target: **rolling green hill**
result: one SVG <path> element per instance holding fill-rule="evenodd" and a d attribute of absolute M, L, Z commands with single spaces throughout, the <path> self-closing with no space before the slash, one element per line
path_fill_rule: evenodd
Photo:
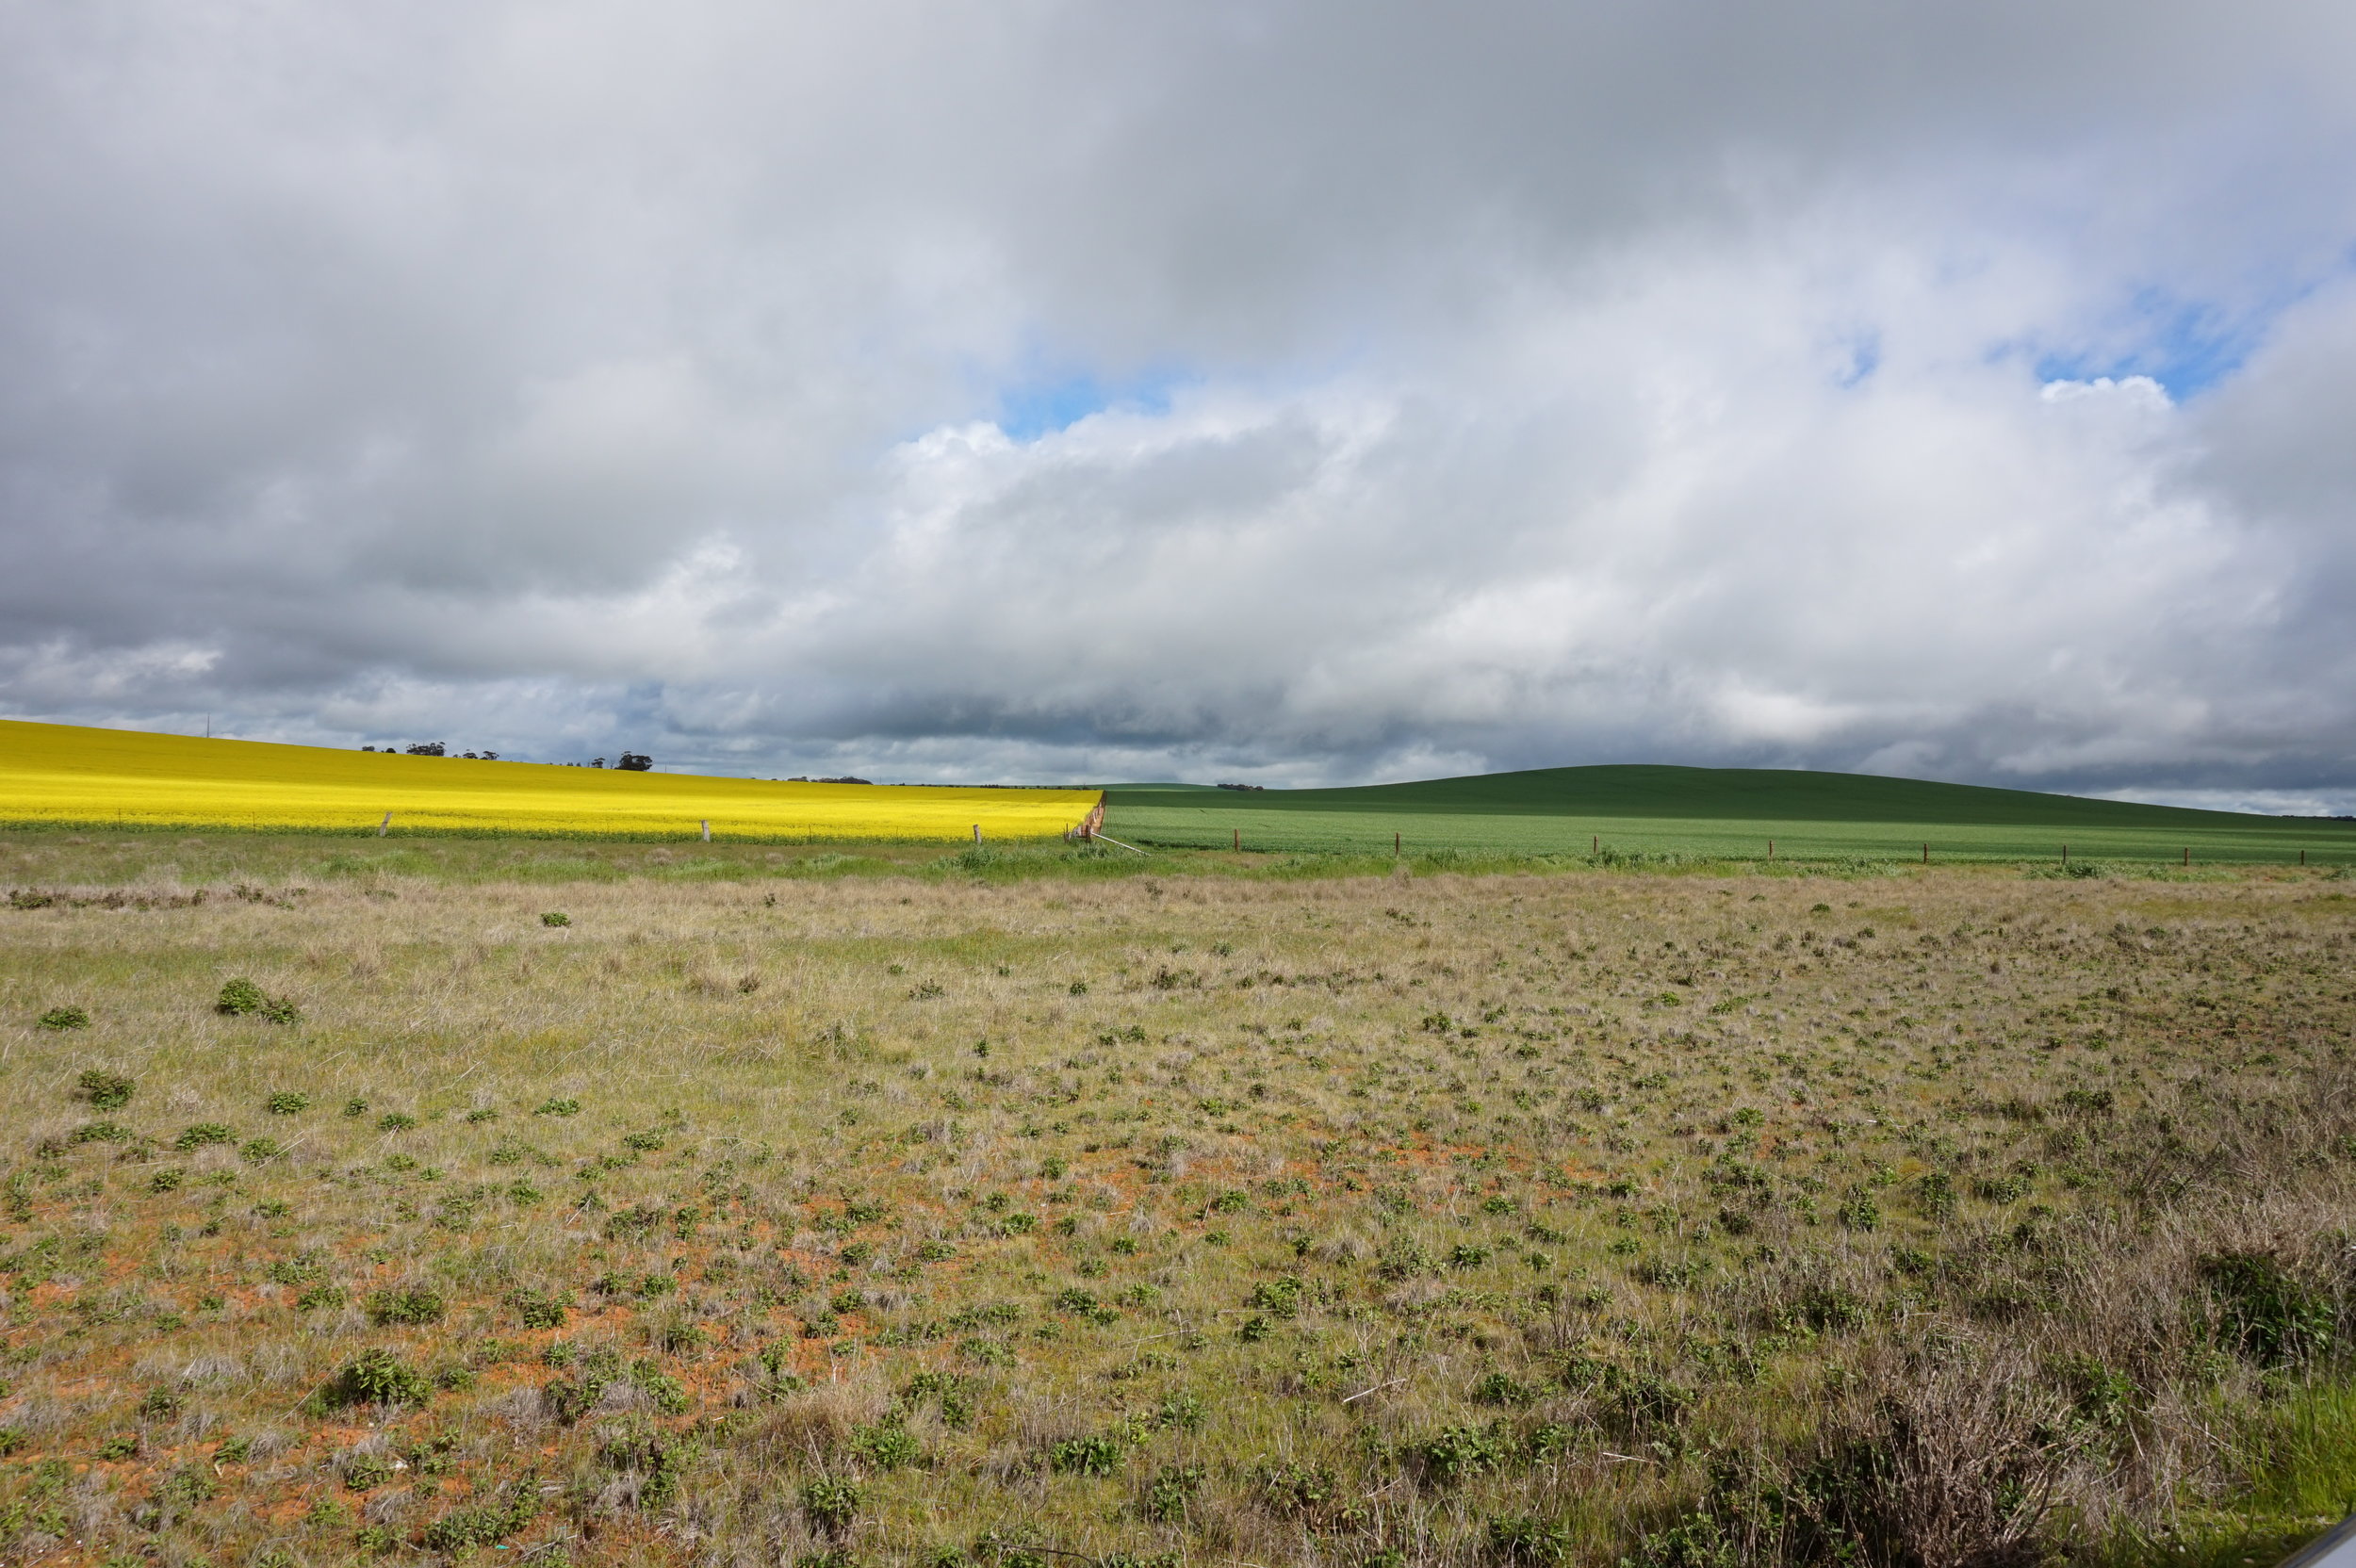
<path fill-rule="evenodd" d="M 2287 861 L 2337 866 L 2356 858 L 2356 825 L 2207 811 L 1977 786 L 1822 772 L 1612 765 L 1539 770 L 1347 789 L 1244 791 L 1117 785 L 1107 792 L 1107 831 L 1151 843 L 1271 850 L 1388 852 L 1395 841 L 1409 851 L 1584 854 L 1595 848 L 1765 858 L 1772 840 L 1777 858 L 1849 857 L 1972 859 L 2098 858 L 2192 861 Z"/>

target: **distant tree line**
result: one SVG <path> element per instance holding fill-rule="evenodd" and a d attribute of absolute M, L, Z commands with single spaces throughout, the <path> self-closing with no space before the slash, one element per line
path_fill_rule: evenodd
<path fill-rule="evenodd" d="M 613 765 L 618 771 L 652 771 L 653 761 L 649 755 L 630 752 L 626 750 Z M 448 757 L 452 755 L 444 742 L 412 743 L 399 750 L 399 754 L 425 757 Z M 495 751 L 485 749 L 456 754 L 459 760 L 499 760 L 501 757 Z M 363 752 L 395 755 L 398 749 L 388 744 L 381 748 L 370 743 L 359 747 Z M 565 763 L 557 765 L 605 768 L 608 760 L 601 755 L 585 763 Z"/>

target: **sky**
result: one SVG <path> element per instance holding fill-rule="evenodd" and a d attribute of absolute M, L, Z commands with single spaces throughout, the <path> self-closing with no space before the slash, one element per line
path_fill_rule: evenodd
<path fill-rule="evenodd" d="M 2291 812 L 2356 812 L 2356 7 L 2284 0 L 1978 0 L 1974 3 L 1228 0 L 315 4 L 287 0 L 0 0 L 0 715 L 336 745 L 442 742 L 547 761 L 646 750 L 666 770 L 994 783 L 1169 778 L 1329 785 L 1599 761 L 1825 768 Z"/>

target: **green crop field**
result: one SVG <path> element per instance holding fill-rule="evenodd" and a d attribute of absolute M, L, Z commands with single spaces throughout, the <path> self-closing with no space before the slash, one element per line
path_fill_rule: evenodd
<path fill-rule="evenodd" d="M 1295 852 L 1434 852 L 1585 856 L 1596 851 L 1745 859 L 1776 858 L 1966 860 L 2090 860 L 2194 862 L 2346 864 L 2356 859 L 2356 824 L 2195 810 L 2002 789 L 1815 772 L 1598 765 L 1348 789 L 1249 792 L 1159 784 L 1114 785 L 1107 792 L 1106 832 L 1138 844 Z"/>

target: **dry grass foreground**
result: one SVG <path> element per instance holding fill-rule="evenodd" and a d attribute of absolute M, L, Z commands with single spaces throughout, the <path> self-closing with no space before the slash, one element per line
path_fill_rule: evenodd
<path fill-rule="evenodd" d="M 500 834 L 700 838 L 777 841 L 966 840 L 977 829 L 990 841 L 1051 839 L 1082 821 L 1101 796 L 1088 791 L 798 783 L 351 751 L 0 720 L 0 824 L 144 828 L 304 829 L 352 834 Z"/>
<path fill-rule="evenodd" d="M 2179 887 L 2049 883 L 1955 872 L 1872 881 L 1581 875 L 1318 881 L 627 883 L 558 889 L 395 880 L 206 897 L 171 884 L 0 910 L 0 1094 L 6 1104 L 0 1510 L 6 1550 L 27 1561 L 267 1568 L 361 1560 L 932 1564 L 2004 1563 L 2063 1552 L 2131 1561 L 2312 1532 L 2349 1467 L 2350 915 L 2345 882 L 2299 878 Z"/>

